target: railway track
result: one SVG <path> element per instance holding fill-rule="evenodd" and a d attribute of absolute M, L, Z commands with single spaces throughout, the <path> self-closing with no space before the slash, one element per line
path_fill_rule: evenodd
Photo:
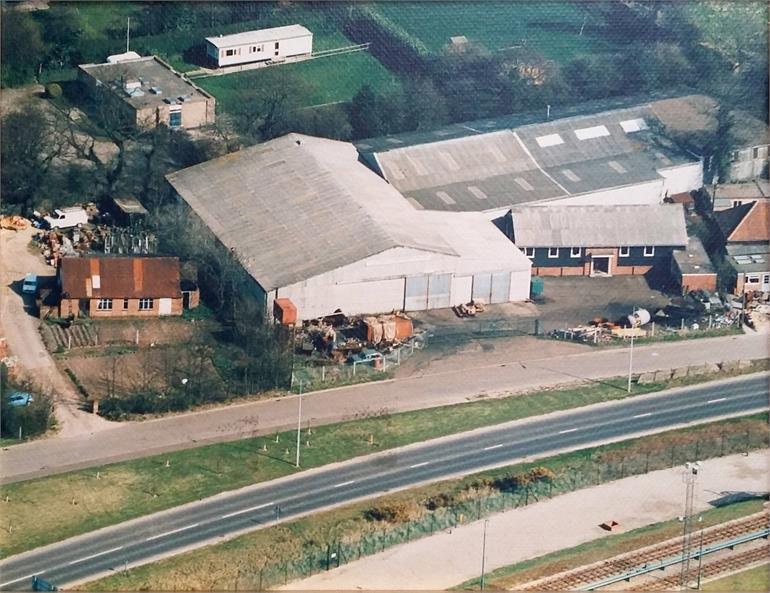
<path fill-rule="evenodd" d="M 594 564 L 540 579 L 518 586 L 516 590 L 535 591 L 560 591 L 581 589 L 610 577 L 673 557 L 681 553 L 682 539 L 678 537 L 666 541 L 605 560 Z M 703 545 L 706 546 L 759 531 L 768 527 L 770 516 L 765 511 L 703 530 Z"/>

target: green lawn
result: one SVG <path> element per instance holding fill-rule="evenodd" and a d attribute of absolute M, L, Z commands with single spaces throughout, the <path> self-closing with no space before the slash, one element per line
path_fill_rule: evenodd
<path fill-rule="evenodd" d="M 7 556 L 109 525 L 226 491 L 294 473 L 294 432 L 278 434 L 279 443 L 271 435 L 202 447 L 2 486 L 0 492 L 3 516 L 12 517 L 11 528 L 0 530 L 0 556 Z M 553 390 L 391 415 L 387 415 L 318 427 L 302 437 L 311 443 L 302 450 L 302 466 L 306 469 L 382 450 L 522 418 L 627 397 L 624 379 L 615 379 L 568 389 Z M 635 395 L 659 390 L 669 386 L 655 384 L 636 387 Z"/>
<path fill-rule="evenodd" d="M 766 564 L 722 578 L 705 583 L 701 586 L 701 590 L 705 591 L 722 592 L 765 592 L 770 590 L 770 566 Z"/>
<path fill-rule="evenodd" d="M 449 41 L 449 37 L 462 35 L 490 50 L 496 50 L 517 45 L 526 40 L 527 46 L 548 58 L 563 63 L 580 54 L 612 50 L 613 46 L 593 34 L 592 22 L 589 18 L 581 37 L 579 33 L 583 20 L 583 12 L 572 2 L 485 2 L 412 2 L 379 2 L 374 5 L 379 12 L 420 40 L 432 51 L 440 51 Z"/>
<path fill-rule="evenodd" d="M 681 524 L 677 519 L 645 526 L 625 533 L 613 534 L 567 549 L 555 552 L 523 562 L 499 568 L 487 574 L 485 578 L 486 585 L 492 589 L 502 590 L 519 588 L 528 582 L 594 563 L 647 546 L 655 544 L 681 535 Z M 706 511 L 702 515 L 704 528 L 726 522 L 761 511 L 763 507 L 763 500 L 749 500 Z M 479 578 L 454 587 L 458 590 L 477 590 L 479 586 Z M 712 591 L 741 590 L 752 591 L 761 589 L 713 588 Z"/>
<path fill-rule="evenodd" d="M 321 58 L 233 74 L 195 79 L 197 83 L 217 98 L 218 109 L 227 112 L 238 106 L 243 95 L 256 94 L 275 87 L 284 88 L 291 91 L 293 105 L 304 107 L 342 101 L 349 101 L 365 83 L 380 92 L 399 85 L 398 80 L 367 51 L 336 56 Z M 340 45 L 346 42 L 341 38 Z"/>

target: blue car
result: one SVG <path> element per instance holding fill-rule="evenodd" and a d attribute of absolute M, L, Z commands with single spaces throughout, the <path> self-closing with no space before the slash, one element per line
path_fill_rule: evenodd
<path fill-rule="evenodd" d="M 22 407 L 30 405 L 34 400 L 32 395 L 28 393 L 24 392 L 13 392 L 8 398 L 8 405 L 15 407 Z"/>

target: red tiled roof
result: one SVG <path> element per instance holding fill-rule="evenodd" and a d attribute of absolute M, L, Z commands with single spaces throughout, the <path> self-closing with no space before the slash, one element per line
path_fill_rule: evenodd
<path fill-rule="evenodd" d="M 70 298 L 181 298 L 179 263 L 178 257 L 92 257 L 88 258 L 70 257 L 62 259 L 60 271 L 63 295 Z"/>
<path fill-rule="evenodd" d="M 757 242 L 770 240 L 770 205 L 765 201 L 756 201 L 740 205 L 736 207 L 718 212 L 713 215 L 727 243 L 740 242 Z"/>

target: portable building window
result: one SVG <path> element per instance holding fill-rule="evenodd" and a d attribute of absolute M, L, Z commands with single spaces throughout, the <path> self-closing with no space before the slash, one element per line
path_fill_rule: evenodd
<path fill-rule="evenodd" d="M 624 247 L 620 247 L 619 254 L 620 257 L 629 257 L 630 255 L 630 247 L 626 246 Z"/>
<path fill-rule="evenodd" d="M 97 310 L 104 311 L 112 311 L 112 298 L 100 298 L 97 303 Z"/>
<path fill-rule="evenodd" d="M 534 258 L 535 254 L 535 248 L 533 247 L 526 247 L 525 250 L 525 255 L 530 258 Z"/>
<path fill-rule="evenodd" d="M 559 248 L 556 248 L 552 247 L 548 249 L 548 257 L 551 258 L 557 258 L 559 254 Z"/>
<path fill-rule="evenodd" d="M 644 247 L 644 251 L 643 253 L 644 257 L 650 257 L 654 256 L 655 251 L 655 247 L 653 246 L 646 246 Z"/>
<path fill-rule="evenodd" d="M 235 49 L 229 49 L 225 51 L 225 56 L 234 56 L 236 53 Z"/>
<path fill-rule="evenodd" d="M 139 301 L 139 311 L 148 310 L 152 310 L 154 307 L 154 298 L 140 298 Z"/>
<path fill-rule="evenodd" d="M 570 256 L 573 258 L 577 258 L 581 256 L 583 250 L 579 247 L 572 247 L 570 252 Z"/>
<path fill-rule="evenodd" d="M 277 40 L 275 43 L 275 48 L 276 50 L 279 49 L 279 43 Z"/>

